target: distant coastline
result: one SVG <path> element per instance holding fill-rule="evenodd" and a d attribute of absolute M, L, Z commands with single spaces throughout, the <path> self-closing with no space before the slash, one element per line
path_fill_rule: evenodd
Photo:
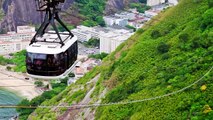
<path fill-rule="evenodd" d="M 37 96 L 41 94 L 36 88 L 33 81 L 31 80 L 25 80 L 25 77 L 28 77 L 24 75 L 25 74 L 15 72 L 7 71 L 5 66 L 0 66 L 0 89 L 5 90 L 11 92 L 12 92 L 18 96 L 20 96 L 22 98 L 26 98 L 30 100 Z"/>

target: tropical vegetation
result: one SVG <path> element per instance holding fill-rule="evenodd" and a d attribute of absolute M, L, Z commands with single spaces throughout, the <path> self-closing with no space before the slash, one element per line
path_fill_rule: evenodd
<path fill-rule="evenodd" d="M 131 3 L 130 6 L 130 8 L 136 8 L 138 12 L 143 13 L 147 10 L 148 10 L 152 7 L 145 5 L 147 4 L 135 3 Z"/>
<path fill-rule="evenodd" d="M 45 101 L 50 99 L 57 95 L 66 88 L 67 84 L 67 82 L 68 78 L 63 78 L 65 79 L 60 80 L 60 82 L 53 82 L 51 83 L 52 89 L 48 91 L 44 91 L 41 95 L 34 98 L 32 100 L 24 99 L 17 105 L 22 106 L 33 106 L 35 107 L 40 105 Z M 22 120 L 26 120 L 31 113 L 36 109 L 34 108 L 29 109 L 23 108 L 17 108 L 17 110 L 19 114 L 19 119 Z M 34 83 L 38 86 L 36 87 L 41 87 L 43 86 L 43 82 L 41 81 L 37 81 Z M 48 88 L 48 86 L 45 87 Z"/>
<path fill-rule="evenodd" d="M 97 26 L 95 25 L 105 26 L 105 23 L 103 19 L 103 12 L 105 8 L 105 2 L 107 1 L 103 0 L 75 0 L 76 4 L 76 5 L 79 9 L 80 7 L 79 12 L 82 16 L 86 18 L 86 20 L 84 20 L 82 24 L 86 26 Z"/>
<path fill-rule="evenodd" d="M 10 70 L 12 70 L 16 72 L 20 72 L 25 73 L 26 71 L 25 58 L 26 60 L 25 56 L 26 58 L 26 50 L 24 50 L 13 54 L 12 53 L 8 55 L 12 58 L 8 58 L 1 56 L 0 57 L 0 65 L 6 65 L 11 64 L 9 65 L 14 65 L 14 67 L 10 68 L 8 65 L 7 69 Z"/>
<path fill-rule="evenodd" d="M 87 47 L 99 47 L 100 45 L 100 39 L 94 38 L 93 38 L 89 39 L 89 40 L 84 42 L 83 44 Z"/>
<path fill-rule="evenodd" d="M 148 24 L 153 26 L 145 26 L 137 31 L 131 38 L 117 48 L 116 51 L 104 58 L 102 66 L 96 67 L 82 78 L 51 99 L 43 102 L 41 105 L 45 105 L 49 106 L 56 105 L 72 105 L 80 102 L 91 88 L 95 87 L 95 88 L 91 96 L 91 103 L 95 103 L 101 100 L 102 104 L 140 100 L 144 100 L 143 102 L 121 105 L 104 106 L 96 108 L 92 108 L 91 110 L 95 110 L 95 119 L 102 120 L 114 119 L 118 120 L 122 119 L 141 120 L 139 119 L 152 120 L 176 119 L 180 120 L 184 119 L 201 120 L 209 120 L 213 118 L 213 92 L 213 85 L 212 81 L 213 75 L 213 71 L 208 72 L 213 66 L 213 23 L 211 18 L 213 18 L 213 8 L 210 0 L 181 0 L 179 4 L 175 7 L 169 8 L 164 11 L 153 19 Z M 30 117 L 32 119 L 56 119 L 63 115 L 68 109 L 64 108 L 50 109 L 52 108 L 37 108 Z M 99 77 L 98 82 L 89 84 L 92 79 L 98 77 Z M 150 99 L 155 97 L 161 96 L 159 99 Z M 176 94 L 170 94 L 176 92 Z M 100 97 L 104 95 L 104 98 Z M 146 101 L 143 99 L 149 99 Z"/>

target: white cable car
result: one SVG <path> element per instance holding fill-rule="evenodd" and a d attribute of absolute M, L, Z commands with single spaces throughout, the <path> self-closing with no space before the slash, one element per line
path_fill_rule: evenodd
<path fill-rule="evenodd" d="M 45 33 L 43 38 L 41 39 L 47 39 L 45 40 L 49 42 L 37 42 L 32 44 L 27 47 L 26 63 L 27 71 L 28 75 L 35 78 L 48 79 L 53 79 L 64 78 L 70 71 L 73 67 L 74 64 L 77 59 L 78 50 L 77 43 L 77 37 L 75 36 L 71 38 L 64 41 L 64 45 L 61 48 L 61 44 L 55 43 L 53 41 L 59 41 L 58 37 L 56 40 L 54 38 L 56 34 L 52 33 Z M 66 34 L 60 33 L 61 38 L 64 39 L 70 36 L 68 35 L 70 34 Z"/>
<path fill-rule="evenodd" d="M 35 0 L 37 4 L 37 7 L 36 5 L 38 11 L 45 11 L 45 16 L 44 20 L 42 24 L 32 39 L 30 44 L 27 48 L 26 61 L 27 74 L 32 77 L 36 78 L 47 79 L 57 79 L 66 77 L 66 76 L 70 71 L 73 67 L 77 59 L 78 49 L 77 41 L 77 37 L 73 35 L 60 19 L 58 13 L 61 9 L 56 7 L 60 4 L 64 2 L 64 0 Z M 57 20 L 67 32 L 59 32 L 56 26 L 55 21 L 56 20 Z M 50 23 L 51 25 L 54 30 L 54 31 L 45 32 L 45 31 Z"/>

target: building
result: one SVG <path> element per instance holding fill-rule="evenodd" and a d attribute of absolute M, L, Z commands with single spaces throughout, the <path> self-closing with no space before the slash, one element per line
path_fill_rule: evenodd
<path fill-rule="evenodd" d="M 36 31 L 35 33 L 35 29 L 34 27 L 26 26 L 18 26 L 17 28 L 17 32 L 9 32 L 6 34 L 1 34 L 0 37 L 0 54 L 2 55 L 6 54 L 20 51 L 24 49 L 26 49 L 26 48 L 29 44 L 32 38 L 35 35 Z"/>
<path fill-rule="evenodd" d="M 104 52 L 105 53 L 110 53 L 114 51 L 118 46 L 129 38 L 133 33 L 127 30 L 121 29 L 119 30 L 112 30 L 109 32 L 102 32 L 102 33 L 100 37 L 100 53 Z"/>
<path fill-rule="evenodd" d="M 84 76 L 85 72 L 83 68 L 81 67 L 76 67 L 75 70 L 75 76 L 78 78 L 80 78 Z"/>
<path fill-rule="evenodd" d="M 159 10 L 150 9 L 150 10 L 145 11 L 145 16 L 150 18 L 159 14 L 161 11 Z"/>
<path fill-rule="evenodd" d="M 84 31 L 86 33 L 91 34 L 91 37 L 94 38 L 99 38 L 99 34 L 98 31 L 97 31 L 92 27 L 88 27 L 81 25 L 76 27 L 78 28 L 77 29 L 81 30 L 79 31 Z"/>
<path fill-rule="evenodd" d="M 158 5 L 166 2 L 164 1 L 166 0 L 147 0 L 147 5 L 149 6 L 153 6 Z"/>
<path fill-rule="evenodd" d="M 139 14 L 136 12 L 122 12 L 120 13 L 115 13 L 115 17 L 116 17 L 129 20 L 135 19 L 136 14 Z"/>
<path fill-rule="evenodd" d="M 96 66 L 101 64 L 101 62 L 102 61 L 98 60 L 92 58 L 88 58 L 88 59 L 83 60 L 83 62 L 80 61 L 76 64 L 74 72 L 75 73 L 75 77 L 77 78 L 81 78 L 82 77 L 93 68 Z"/>
<path fill-rule="evenodd" d="M 133 21 L 129 21 L 128 25 L 129 25 L 137 29 L 142 28 L 144 24 L 141 22 Z"/>
<path fill-rule="evenodd" d="M 168 0 L 169 5 L 170 4 L 177 5 L 178 4 L 178 0 Z"/>
<path fill-rule="evenodd" d="M 82 25 L 78 26 L 77 25 L 76 29 L 71 30 L 72 33 L 77 36 L 79 41 L 83 42 L 87 41 L 92 38 L 99 38 L 99 32 L 95 30 L 95 29 L 91 27 L 87 27 Z"/>
<path fill-rule="evenodd" d="M 87 40 L 91 39 L 91 34 L 88 34 L 87 32 L 79 30 L 80 29 L 73 29 L 71 32 L 75 35 L 77 36 L 78 40 L 78 41 L 82 42 L 89 41 Z"/>
<path fill-rule="evenodd" d="M 160 4 L 167 3 L 174 5 L 177 5 L 178 4 L 178 0 L 147 0 L 147 5 L 150 6 L 155 6 Z"/>
<path fill-rule="evenodd" d="M 125 27 L 128 23 L 128 19 L 126 18 L 122 18 L 114 16 L 104 16 L 103 18 L 107 26 L 111 26 L 116 25 L 123 27 Z"/>
<path fill-rule="evenodd" d="M 17 26 L 17 33 L 28 33 L 35 32 L 35 27 L 29 26 Z"/>
<path fill-rule="evenodd" d="M 16 52 L 20 51 L 24 49 L 27 49 L 25 48 L 29 45 L 30 41 L 28 40 L 25 40 L 21 41 L 15 41 L 17 42 L 8 41 L 10 42 L 0 41 L 0 55 L 3 55 Z"/>
<path fill-rule="evenodd" d="M 100 37 L 100 53 L 104 52 L 105 53 L 110 53 L 111 51 L 111 38 L 116 36 L 111 32 L 108 33 L 103 33 Z"/>

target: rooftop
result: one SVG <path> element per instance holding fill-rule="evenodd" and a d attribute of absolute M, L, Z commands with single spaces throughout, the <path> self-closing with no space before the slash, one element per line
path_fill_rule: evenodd
<path fill-rule="evenodd" d="M 36 38 L 38 42 L 34 43 L 31 45 L 27 47 L 27 51 L 29 52 L 36 53 L 40 53 L 53 54 L 57 54 L 63 52 L 71 46 L 69 45 L 72 45 L 76 40 L 77 42 L 77 37 L 75 36 L 72 38 L 70 37 L 68 33 L 62 32 L 64 33 L 60 33 L 60 35 L 62 39 L 62 41 L 64 41 L 65 46 L 60 46 L 62 45 L 56 42 L 60 42 L 60 40 L 57 35 L 58 34 L 54 33 L 49 32 L 51 33 L 46 33 L 41 37 Z M 45 40 L 48 42 L 41 42 Z"/>

